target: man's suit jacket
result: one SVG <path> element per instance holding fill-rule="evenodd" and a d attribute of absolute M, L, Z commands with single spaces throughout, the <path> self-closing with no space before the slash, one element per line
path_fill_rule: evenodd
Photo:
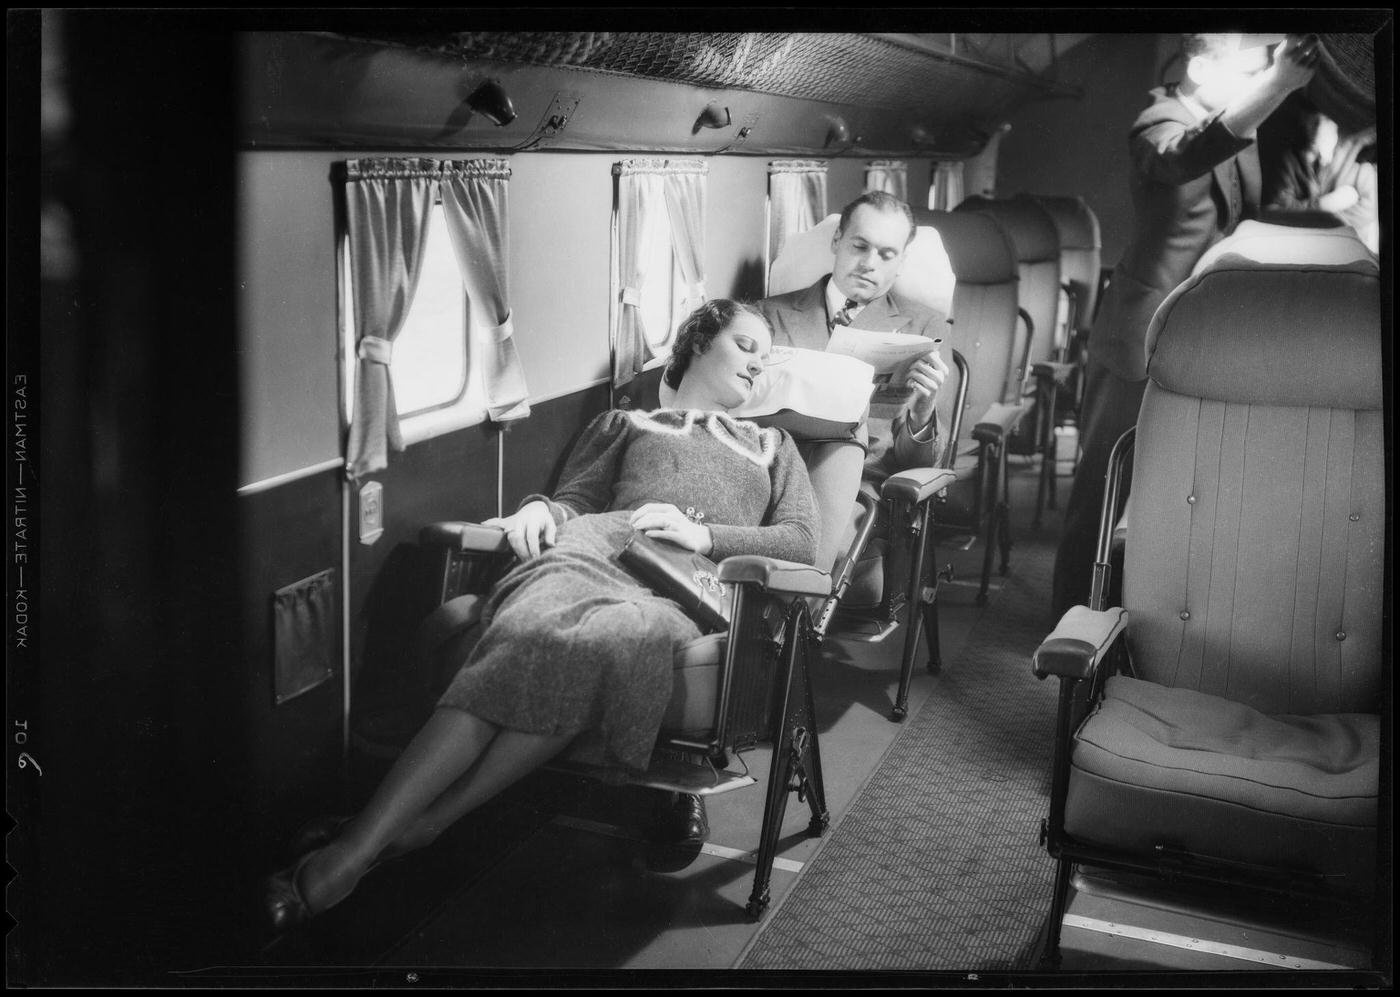
<path fill-rule="evenodd" d="M 1201 122 L 1178 97 L 1174 87 L 1152 90 L 1152 102 L 1137 118 L 1130 132 L 1131 190 L 1136 219 L 1134 234 L 1112 277 L 1090 336 L 1089 355 L 1126 380 L 1141 381 L 1146 378 L 1145 338 L 1150 320 L 1161 301 L 1186 277 L 1207 249 L 1235 229 L 1241 220 L 1258 216 L 1261 182 L 1258 150 L 1252 139 L 1237 138 L 1220 122 L 1218 113 Z"/>
<path fill-rule="evenodd" d="M 830 337 L 825 298 L 829 274 L 807 288 L 763 299 L 756 304 L 772 326 L 774 345 L 825 351 Z M 933 465 L 941 454 L 942 434 L 937 426 L 929 442 L 920 443 L 912 438 L 902 414 L 893 419 L 876 412 L 868 417 L 869 451 L 865 466 L 865 477 L 877 481 L 906 468 Z M 870 302 L 856 315 L 855 328 L 884 332 L 898 332 L 935 338 L 943 335 L 947 322 L 935 312 L 920 305 L 887 294 Z"/>

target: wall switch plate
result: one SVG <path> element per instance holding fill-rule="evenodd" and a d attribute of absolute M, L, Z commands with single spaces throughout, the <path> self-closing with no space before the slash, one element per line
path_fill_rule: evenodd
<path fill-rule="evenodd" d="M 358 495 L 359 523 L 359 539 L 362 544 L 371 545 L 383 534 L 383 491 L 381 482 L 371 481 L 361 486 Z"/>

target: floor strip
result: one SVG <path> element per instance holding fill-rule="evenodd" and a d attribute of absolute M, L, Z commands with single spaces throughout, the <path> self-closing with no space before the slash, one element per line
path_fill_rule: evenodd
<path fill-rule="evenodd" d="M 1314 960 L 1198 938 L 1076 915 L 1065 915 L 1063 926 L 1178 948 L 1212 954 L 1234 959 L 1272 966 L 1282 969 L 1305 970 L 1330 970 L 1359 968 Z"/>

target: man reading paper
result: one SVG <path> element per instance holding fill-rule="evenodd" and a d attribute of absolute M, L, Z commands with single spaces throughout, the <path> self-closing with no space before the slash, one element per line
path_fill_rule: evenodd
<path fill-rule="evenodd" d="M 763 299 L 757 305 L 772 326 L 774 345 L 826 351 L 836 328 L 851 336 L 860 332 L 901 333 L 928 338 L 929 350 L 894 372 L 888 387 L 907 389 L 895 393 L 877 388 L 866 417 L 856 434 L 866 449 L 862 489 L 876 493 L 885 478 L 907 468 L 934 465 L 942 454 L 943 434 L 935 412 L 935 397 L 949 371 L 934 342 L 946 327 L 944 315 L 890 293 L 917 230 L 908 204 L 886 193 L 870 191 L 855 199 L 843 209 L 831 246 L 834 257 L 831 272 L 807 288 Z M 861 597 L 879 601 L 882 579 L 871 577 L 860 580 Z M 815 483 L 829 469 L 809 462 L 809 470 Z M 844 549 L 856 526 L 851 520 L 837 549 Z"/>
<path fill-rule="evenodd" d="M 773 327 L 774 344 L 826 351 L 835 328 L 848 327 L 847 336 L 861 331 L 902 333 L 934 340 L 942 336 L 947 324 L 943 316 L 919 304 L 901 299 L 890 292 L 916 231 L 908 204 L 884 192 L 870 191 L 844 207 L 832 243 L 833 271 L 805 289 L 763 299 L 757 305 Z M 950 370 L 931 341 L 927 353 L 906 364 L 890 378 L 890 388 L 907 387 L 905 391 L 877 391 L 867 419 L 865 479 L 876 488 L 891 474 L 910 467 L 933 465 L 941 455 L 943 435 L 935 414 L 935 396 Z"/>

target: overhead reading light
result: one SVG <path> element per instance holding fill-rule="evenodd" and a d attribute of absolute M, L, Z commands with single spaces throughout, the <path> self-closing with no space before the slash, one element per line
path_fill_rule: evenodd
<path fill-rule="evenodd" d="M 853 137 L 851 130 L 843 118 L 835 116 L 827 116 L 828 128 L 824 142 L 824 148 L 829 149 L 839 146 L 849 147 L 860 141 L 859 136 Z"/>
<path fill-rule="evenodd" d="M 702 128 L 715 129 L 727 127 L 731 122 L 731 117 L 728 108 L 721 107 L 712 102 L 706 105 L 693 125 L 692 134 L 697 134 Z"/>
<path fill-rule="evenodd" d="M 467 97 L 466 104 L 474 111 L 481 114 L 498 126 L 503 126 L 513 121 L 517 115 L 510 98 L 498 80 L 488 79 Z"/>

